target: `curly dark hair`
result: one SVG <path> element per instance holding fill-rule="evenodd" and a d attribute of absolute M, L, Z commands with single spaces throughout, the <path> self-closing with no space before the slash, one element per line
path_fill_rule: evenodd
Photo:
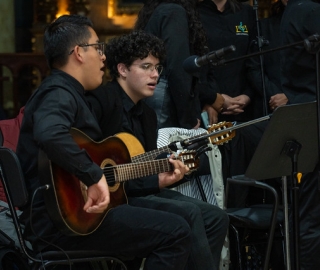
<path fill-rule="evenodd" d="M 149 56 L 150 54 L 155 57 L 158 58 L 160 63 L 164 62 L 166 56 L 165 49 L 163 41 L 155 36 L 144 31 L 132 31 L 131 33 L 116 37 L 110 40 L 106 45 L 106 65 L 109 70 L 110 76 L 114 79 L 120 76 L 118 72 L 117 65 L 120 63 L 124 63 L 128 68 L 136 59 L 143 59 Z"/>
<path fill-rule="evenodd" d="M 152 14 L 157 7 L 162 3 L 172 3 L 177 4 L 183 7 L 186 11 L 188 20 L 189 28 L 189 39 L 191 46 L 193 49 L 195 54 L 202 55 L 208 52 L 207 46 L 207 42 L 206 35 L 201 22 L 197 11 L 196 6 L 198 0 L 147 0 L 142 8 L 139 13 L 134 29 L 137 30 L 144 30 Z"/>

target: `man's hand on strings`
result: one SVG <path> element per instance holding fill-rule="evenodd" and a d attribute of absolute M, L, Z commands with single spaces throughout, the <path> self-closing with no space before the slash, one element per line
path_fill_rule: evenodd
<path fill-rule="evenodd" d="M 185 174 L 189 172 L 189 170 L 188 166 L 184 165 L 180 160 L 174 160 L 172 155 L 169 159 L 169 162 L 173 165 L 174 169 L 173 171 L 169 172 L 161 173 L 158 175 L 159 179 L 159 189 L 164 188 L 173 184 L 179 181 L 183 178 Z"/>

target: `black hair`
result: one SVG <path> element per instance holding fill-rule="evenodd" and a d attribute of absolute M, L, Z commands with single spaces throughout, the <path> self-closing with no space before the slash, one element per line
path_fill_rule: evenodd
<path fill-rule="evenodd" d="M 117 66 L 120 63 L 124 63 L 128 68 L 136 59 L 143 59 L 149 56 L 150 54 L 159 60 L 160 64 L 164 61 L 166 56 L 165 49 L 163 41 L 155 36 L 144 31 L 132 31 L 131 33 L 116 37 L 110 40 L 106 45 L 106 65 L 109 70 L 110 75 L 113 79 L 119 77 Z"/>
<path fill-rule="evenodd" d="M 202 55 L 207 53 L 207 42 L 206 35 L 204 30 L 198 13 L 196 8 L 197 0 L 147 0 L 144 5 L 140 11 L 134 28 L 137 30 L 144 30 L 151 16 L 156 8 L 162 3 L 172 3 L 177 4 L 181 6 L 185 9 L 187 16 L 188 20 L 189 36 L 189 40 L 190 44 L 193 49 L 195 54 Z"/>
<path fill-rule="evenodd" d="M 48 64 L 50 68 L 58 68 L 64 66 L 67 62 L 69 54 L 74 46 L 87 43 L 91 36 L 89 29 L 93 25 L 90 19 L 86 17 L 78 15 L 63 15 L 57 19 L 47 26 L 44 35 L 44 53 L 46 57 Z"/>
<path fill-rule="evenodd" d="M 270 12 L 271 16 L 274 16 L 278 14 L 282 14 L 283 13 L 286 6 L 283 4 L 281 0 L 279 0 L 275 2 L 271 5 L 271 10 Z"/>

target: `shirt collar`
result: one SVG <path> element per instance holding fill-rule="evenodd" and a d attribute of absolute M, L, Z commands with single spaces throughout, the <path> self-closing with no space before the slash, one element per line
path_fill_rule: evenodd
<path fill-rule="evenodd" d="M 142 102 L 140 101 L 136 104 L 132 101 L 130 97 L 123 91 L 121 92 L 122 96 L 123 104 L 124 108 L 127 113 L 135 114 L 135 115 L 139 116 L 141 115 L 143 111 Z"/>
<path fill-rule="evenodd" d="M 226 1 L 225 8 L 223 12 L 220 12 L 217 8 L 216 4 L 211 0 L 205 0 L 203 1 L 204 5 L 205 5 L 213 9 L 215 12 L 220 13 L 225 13 L 231 11 L 231 6 L 229 1 Z"/>
<path fill-rule="evenodd" d="M 65 78 L 68 83 L 72 84 L 72 85 L 76 90 L 82 94 L 86 93 L 85 92 L 85 90 L 82 84 L 72 76 L 65 72 L 59 69 L 52 69 L 51 72 L 52 75 L 56 74 Z"/>

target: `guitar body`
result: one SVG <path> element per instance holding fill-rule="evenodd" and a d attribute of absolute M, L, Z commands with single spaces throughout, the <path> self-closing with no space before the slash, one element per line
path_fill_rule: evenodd
<path fill-rule="evenodd" d="M 84 212 L 83 207 L 86 201 L 86 186 L 75 176 L 69 173 L 59 166 L 47 160 L 46 162 L 43 156 L 39 158 L 39 172 L 41 184 L 49 184 L 50 188 L 44 193 L 45 201 L 47 208 L 51 210 L 49 213 L 56 226 L 64 233 L 68 235 L 86 235 L 91 233 L 97 229 L 110 209 L 122 204 L 127 203 L 127 198 L 123 187 L 123 183 L 118 183 L 110 184 L 107 176 L 110 193 L 110 203 L 106 211 L 101 214 L 95 214 Z M 100 142 L 96 142 L 90 139 L 87 135 L 76 129 L 72 129 L 71 133 L 74 139 L 81 149 L 85 149 L 93 161 L 102 167 L 113 166 L 120 164 L 131 163 L 130 155 L 126 146 L 120 138 L 116 137 L 110 137 Z"/>
<path fill-rule="evenodd" d="M 67 235 L 87 235 L 93 232 L 98 228 L 110 209 L 122 204 L 127 203 L 127 198 L 123 186 L 123 182 L 128 180 L 171 171 L 173 170 L 172 165 L 167 158 L 143 162 L 131 162 L 131 155 L 144 150 L 140 142 L 133 135 L 123 133 L 121 137 L 113 136 L 99 142 L 95 142 L 82 132 L 76 129 L 71 129 L 70 133 L 80 148 L 85 150 L 94 162 L 102 167 L 108 183 L 110 194 L 110 202 L 105 212 L 100 214 L 96 214 L 88 213 L 83 210 L 84 205 L 87 199 L 87 187 L 75 176 L 49 160 L 44 152 L 40 151 L 39 156 L 39 177 L 41 185 L 49 185 L 49 188 L 45 191 L 44 196 L 45 203 L 50 217 L 60 231 Z M 180 154 L 176 158 L 182 161 L 192 171 L 196 169 L 199 165 L 199 160 L 195 158 L 195 151 L 189 150 Z M 122 140 L 128 140 L 128 146 L 131 152 L 130 154 L 126 145 Z"/>
<path fill-rule="evenodd" d="M 127 148 L 129 152 L 131 157 L 146 153 L 144 148 L 140 142 L 136 137 L 129 133 L 123 132 L 120 133 L 117 133 L 115 136 L 119 138 L 125 143 Z"/>

